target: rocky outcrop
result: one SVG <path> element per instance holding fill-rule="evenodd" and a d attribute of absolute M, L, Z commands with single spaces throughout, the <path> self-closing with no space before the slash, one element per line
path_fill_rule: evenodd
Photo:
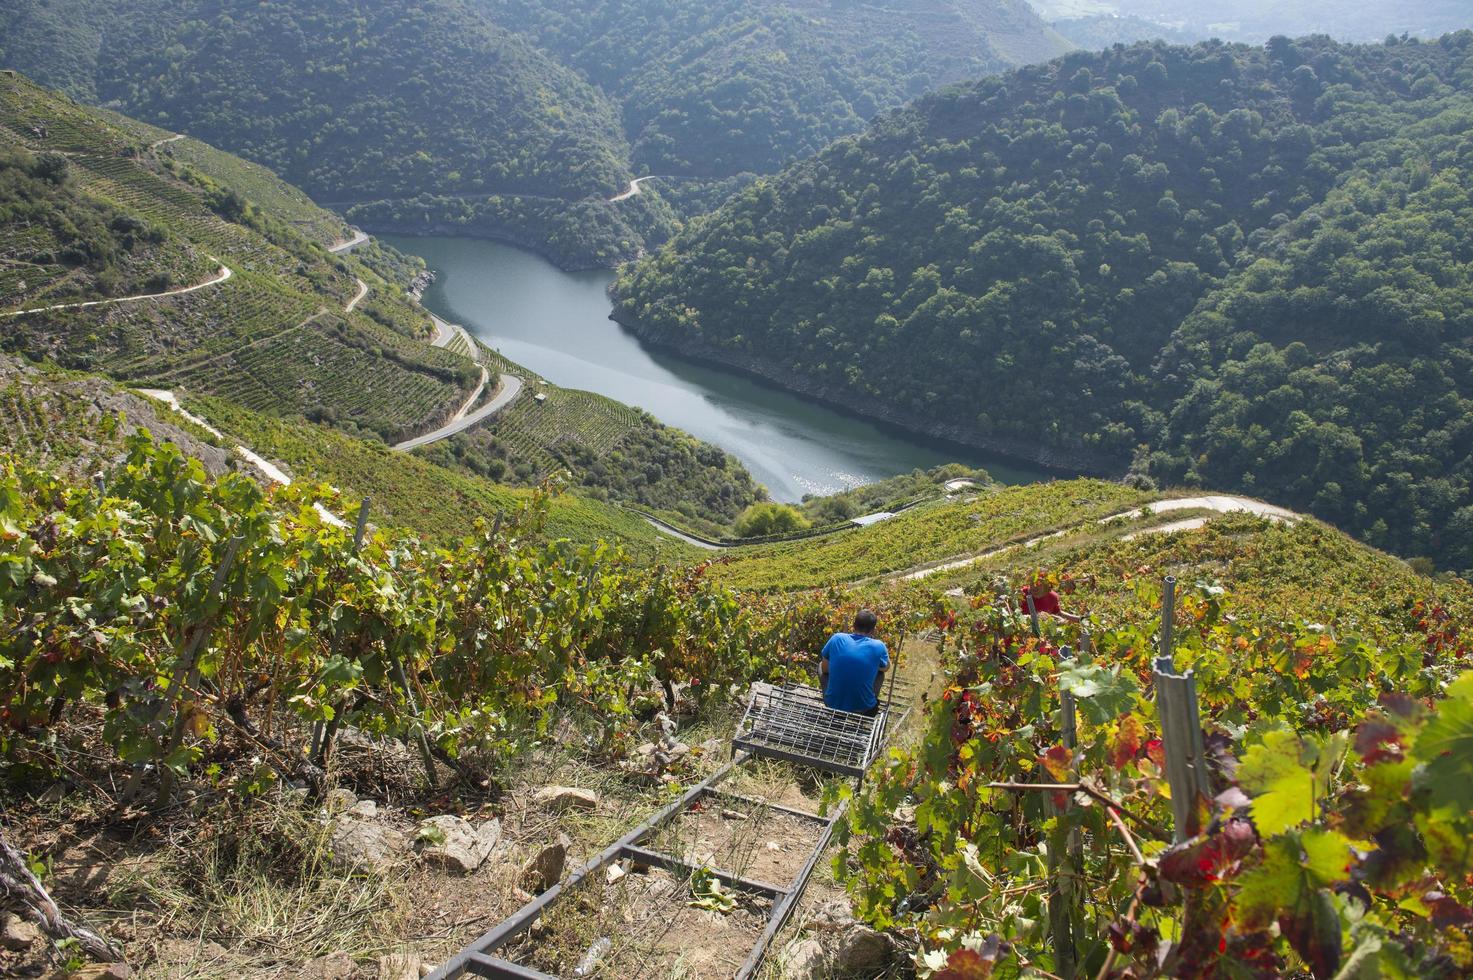
<path fill-rule="evenodd" d="M 476 827 L 461 817 L 453 815 L 439 815 L 421 821 L 417 836 L 421 857 L 425 862 L 468 874 L 477 870 L 490 856 L 501 840 L 501 826 L 499 820 L 491 819 Z"/>
<path fill-rule="evenodd" d="M 806 926 L 804 934 L 792 941 L 782 953 L 780 960 L 783 977 L 793 980 L 815 980 L 832 976 L 872 976 L 887 968 L 894 955 L 893 942 L 889 936 L 871 929 L 856 920 L 842 901 L 836 901 L 823 905 Z"/>

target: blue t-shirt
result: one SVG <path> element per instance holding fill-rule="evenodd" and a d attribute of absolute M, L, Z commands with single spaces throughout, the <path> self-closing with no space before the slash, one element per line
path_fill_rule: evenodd
<path fill-rule="evenodd" d="M 879 671 L 889 667 L 888 651 L 884 643 L 867 635 L 852 633 L 838 633 L 831 637 L 822 650 L 821 657 L 830 665 L 824 697 L 825 703 L 833 709 L 856 713 L 870 711 L 877 706 L 874 684 Z"/>

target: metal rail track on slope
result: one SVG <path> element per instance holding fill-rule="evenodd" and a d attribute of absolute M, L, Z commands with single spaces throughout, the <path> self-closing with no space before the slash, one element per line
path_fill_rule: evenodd
<path fill-rule="evenodd" d="M 607 866 L 625 859 L 689 877 L 699 869 L 685 859 L 642 846 L 658 829 L 670 823 L 703 798 L 749 803 L 814 825 L 813 849 L 790 886 L 750 879 L 723 869 L 707 868 L 724 886 L 772 901 L 763 931 L 740 969 L 734 975 L 735 980 L 746 980 L 757 972 L 774 938 L 789 919 L 848 805 L 843 803 L 828 815 L 816 814 L 721 790 L 720 786 L 741 764 L 758 757 L 778 759 L 862 780 L 864 771 L 883 746 L 887 735 L 902 723 L 911 710 L 910 690 L 901 685 L 903 703 L 898 720 L 890 721 L 897 705 L 894 672 L 888 693 L 875 717 L 827 709 L 818 690 L 802 685 L 755 685 L 734 739 L 732 760 L 604 849 L 570 875 L 466 947 L 431 976 L 430 980 L 449 980 L 469 976 L 523 980 L 555 980 L 559 978 L 499 956 L 498 952 L 526 933 L 549 908 Z"/>

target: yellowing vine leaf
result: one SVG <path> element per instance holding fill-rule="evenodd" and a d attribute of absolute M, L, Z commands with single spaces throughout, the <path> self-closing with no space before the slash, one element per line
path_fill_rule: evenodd
<path fill-rule="evenodd" d="M 1448 698 L 1439 705 L 1436 713 L 1417 738 L 1413 750 L 1413 757 L 1425 764 L 1425 781 L 1436 804 L 1451 806 L 1465 813 L 1473 809 L 1473 671 L 1462 675 L 1448 687 Z"/>
<path fill-rule="evenodd" d="M 1259 832 L 1266 837 L 1274 836 L 1313 818 L 1319 789 L 1314 773 L 1302 760 L 1306 748 L 1300 738 L 1292 732 L 1284 730 L 1266 732 L 1263 742 L 1250 748 L 1244 756 L 1237 773 L 1239 783 L 1253 798 L 1252 815 Z"/>

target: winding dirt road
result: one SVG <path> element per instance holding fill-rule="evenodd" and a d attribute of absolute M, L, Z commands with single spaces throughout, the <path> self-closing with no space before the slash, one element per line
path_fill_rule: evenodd
<path fill-rule="evenodd" d="M 1231 495 L 1205 495 L 1201 496 L 1164 499 L 1099 519 L 1096 523 L 1104 524 L 1115 520 L 1187 510 L 1210 510 L 1218 513 L 1245 512 L 1276 521 L 1292 522 L 1300 519 L 1301 515 L 1287 509 L 1249 498 Z M 1041 535 L 1023 542 L 1001 547 L 977 554 L 921 567 L 888 576 L 890 581 L 913 581 L 975 565 L 995 557 L 1060 537 L 1080 529 L 1083 525 Z M 645 521 L 663 534 L 704 550 L 719 551 L 743 546 L 739 544 L 718 543 L 695 537 L 647 514 L 639 514 Z M 1210 521 L 1208 516 L 1195 516 L 1155 527 L 1145 528 L 1121 536 L 1123 541 L 1146 535 L 1198 529 Z M 805 539 L 811 541 L 854 530 L 861 525 L 845 525 Z M 975 485 L 974 481 L 953 481 L 944 487 L 951 492 L 954 484 L 964 483 Z"/>
<path fill-rule="evenodd" d="M 1194 497 L 1172 498 L 1148 503 L 1139 508 L 1098 519 L 1096 524 L 1105 524 L 1115 520 L 1187 510 L 1210 510 L 1219 513 L 1248 513 L 1274 521 L 1291 522 L 1299 520 L 1301 515 L 1287 509 L 1249 498 L 1230 495 L 1207 495 Z M 912 570 L 892 577 L 895 581 L 915 581 L 946 572 L 970 567 L 995 557 L 1060 537 L 1080 527 L 1074 527 L 1039 536 L 1023 542 L 994 549 L 983 553 Z M 1199 528 L 1208 523 L 1209 517 L 1199 516 L 1136 531 L 1122 537 L 1125 541 L 1148 534 L 1168 533 Z"/>
<path fill-rule="evenodd" d="M 351 238 L 328 247 L 329 253 L 338 254 L 349 252 L 369 241 L 369 236 L 360 229 L 349 227 L 356 234 Z"/>
<path fill-rule="evenodd" d="M 393 448 L 402 452 L 439 441 L 471 427 L 504 408 L 517 398 L 523 387 L 522 379 L 513 375 L 503 374 L 501 378 L 501 384 L 497 392 L 489 402 L 474 412 L 452 421 L 430 433 L 396 444 Z"/>
<path fill-rule="evenodd" d="M 362 279 L 355 279 L 359 287 L 358 292 L 346 305 L 344 311 L 346 313 L 351 313 L 356 307 L 361 300 L 365 297 L 369 290 L 368 286 Z"/>
<path fill-rule="evenodd" d="M 628 189 L 624 192 L 608 199 L 610 203 L 614 203 L 629 199 L 641 193 L 640 184 L 643 182 L 655 179 L 655 175 L 637 178 L 632 180 Z"/>
<path fill-rule="evenodd" d="M 457 336 L 463 339 L 480 371 L 480 383 L 459 409 L 446 424 L 430 432 L 396 444 L 393 448 L 400 451 L 407 451 L 445 439 L 475 425 L 509 405 L 519 396 L 524 386 L 523 380 L 515 375 L 501 374 L 499 387 L 495 395 L 484 405 L 472 413 L 471 408 L 481 397 L 489 381 L 489 372 L 480 362 L 480 348 L 462 326 L 448 323 L 434 314 L 429 313 L 437 333 L 430 344 L 443 349 Z"/>
<path fill-rule="evenodd" d="M 11 311 L 0 315 L 12 317 L 26 314 L 69 309 L 76 309 L 135 302 L 144 300 L 166 298 L 187 294 L 222 283 L 230 279 L 234 273 L 229 267 L 221 263 L 218 272 L 209 280 L 193 285 L 163 292 L 81 302 L 58 304 L 42 307 Z"/>

